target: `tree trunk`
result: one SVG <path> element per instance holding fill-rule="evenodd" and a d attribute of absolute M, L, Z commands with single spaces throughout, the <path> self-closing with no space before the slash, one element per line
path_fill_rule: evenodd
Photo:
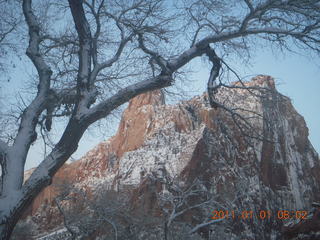
<path fill-rule="evenodd" d="M 43 181 L 38 183 L 31 192 L 27 193 L 19 198 L 15 199 L 11 199 L 9 201 L 11 200 L 11 205 L 9 209 L 6 209 L 6 206 L 1 206 L 0 209 L 0 240 L 9 240 L 15 226 L 26 209 L 37 195 L 47 186 L 49 185 L 50 181 L 46 180 L 48 181 Z"/>
<path fill-rule="evenodd" d="M 164 240 L 168 240 L 168 224 L 166 220 L 164 223 Z"/>
<path fill-rule="evenodd" d="M 9 240 L 15 226 L 19 218 L 18 217 L 10 216 L 9 218 L 4 221 L 1 220 L 0 231 L 0 240 Z"/>
<path fill-rule="evenodd" d="M 16 224 L 26 209 L 44 188 L 51 184 L 52 179 L 54 175 L 65 162 L 76 150 L 79 142 L 84 132 L 87 128 L 87 125 L 81 125 L 75 120 L 70 120 L 64 133 L 60 140 L 50 154 L 45 158 L 18 192 L 11 192 L 7 199 L 4 198 L 0 199 L 0 240 L 5 240 L 9 239 Z"/>

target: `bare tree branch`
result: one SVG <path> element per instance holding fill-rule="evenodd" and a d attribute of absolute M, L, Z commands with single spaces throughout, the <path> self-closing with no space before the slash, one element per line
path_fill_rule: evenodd
<path fill-rule="evenodd" d="M 50 87 L 50 77 L 52 73 L 51 69 L 45 63 L 39 51 L 39 41 L 40 37 L 39 33 L 40 29 L 35 17 L 32 12 L 31 7 L 31 0 L 27 0 L 23 2 L 23 10 L 29 29 L 29 35 L 30 39 L 28 48 L 26 53 L 36 67 L 39 77 L 38 93 L 36 97 L 24 111 L 21 120 L 19 130 L 12 147 L 12 151 L 9 152 L 5 168 L 3 171 L 3 181 L 7 183 L 3 187 L 3 195 L 6 195 L 13 189 L 17 190 L 21 188 L 24 179 L 16 177 L 16 174 L 23 176 L 24 172 L 24 167 L 27 153 L 28 153 L 31 143 L 37 139 L 35 129 L 37 120 L 41 112 L 45 109 L 47 93 Z"/>
<path fill-rule="evenodd" d="M 215 220 L 207 221 L 206 221 L 202 223 L 197 225 L 189 231 L 190 236 L 191 235 L 195 233 L 200 229 L 204 227 L 215 223 L 220 222 L 226 219 L 213 219 Z"/>
<path fill-rule="evenodd" d="M 0 141 L 0 153 L 2 154 L 7 153 L 9 147 L 8 144 L 1 140 Z"/>
<path fill-rule="evenodd" d="M 122 89 L 116 94 L 110 98 L 89 109 L 89 110 L 86 114 L 86 120 L 89 122 L 93 122 L 106 116 L 113 110 L 119 106 L 126 102 L 130 99 L 146 91 L 150 91 L 168 86 L 170 86 L 172 82 L 172 76 L 160 75 L 157 77 L 142 81 Z"/>
<path fill-rule="evenodd" d="M 91 72 L 92 48 L 92 38 L 89 24 L 86 18 L 83 7 L 82 2 L 74 0 L 69 0 L 69 3 L 72 14 L 77 32 L 79 37 L 80 50 L 79 51 L 79 67 L 77 79 L 77 92 L 79 100 L 77 108 L 77 113 L 83 111 L 89 107 L 93 100 L 92 98 L 96 96 L 90 92 L 91 87 L 90 76 Z"/>

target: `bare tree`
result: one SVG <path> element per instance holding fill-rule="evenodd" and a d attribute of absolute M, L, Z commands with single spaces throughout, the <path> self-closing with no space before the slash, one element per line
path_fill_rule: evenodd
<path fill-rule="evenodd" d="M 18 126 L 9 137 L 0 139 L 1 186 L 0 205 L 0 239 L 8 239 L 23 211 L 42 190 L 51 183 L 52 177 L 76 150 L 81 138 L 90 125 L 108 116 L 114 110 L 132 98 L 144 92 L 171 86 L 191 60 L 200 56 L 207 56 L 212 65 L 211 73 L 208 79 L 208 89 L 210 104 L 214 108 L 223 106 L 216 102 L 214 95 L 219 85 L 217 80 L 223 69 L 228 70 L 228 58 L 237 56 L 242 60 L 246 60 L 257 43 L 275 45 L 290 50 L 294 44 L 302 49 L 319 53 L 320 0 L 234 0 L 230 1 L 214 0 L 181 0 L 173 4 L 169 1 L 147 0 L 128 1 L 120 0 L 113 1 L 97 0 L 73 0 L 56 2 L 23 0 L 22 8 L 29 39 L 26 53 L 36 70 L 36 74 L 32 80 L 37 94 L 30 94 L 31 100 L 25 102 L 26 106 L 18 118 Z M 67 123 L 60 138 L 26 182 L 23 178 L 25 162 L 31 145 L 36 139 L 40 128 L 50 131 L 55 120 L 63 118 Z M 0 34 L 8 36 L 12 33 L 9 28 Z M 1 6 L 8 6 L 10 1 L 0 1 Z"/>
<path fill-rule="evenodd" d="M 69 234 L 71 239 L 92 239 L 93 236 L 106 236 L 111 239 L 141 239 L 141 235 L 147 234 L 156 234 L 155 228 L 159 225 L 161 219 L 148 215 L 139 209 L 132 210 L 128 207 L 130 203 L 129 199 L 130 193 L 123 190 L 119 191 L 107 190 L 108 188 L 103 184 L 92 193 L 90 194 L 80 189 L 69 184 L 60 184 L 59 187 L 61 194 L 55 198 L 56 205 L 63 219 L 63 226 Z M 153 238 L 148 235 L 149 240 Z M 153 225 L 153 228 L 148 227 Z"/>
<path fill-rule="evenodd" d="M 114 195 L 104 189 L 100 189 L 99 195 L 108 193 L 109 198 L 105 199 L 101 199 L 95 192 L 94 197 L 89 197 L 87 192 L 68 183 L 56 184 L 60 194 L 59 194 L 54 200 L 56 206 L 62 217 L 64 227 L 70 236 L 70 239 L 85 239 L 91 236 L 99 227 L 103 226 L 105 231 L 107 230 L 106 224 L 111 226 L 114 231 L 115 239 L 117 239 L 118 232 L 116 224 L 112 219 L 113 215 L 119 212 L 119 205 L 123 209 L 122 203 L 125 201 L 118 201 L 115 203 L 111 200 Z M 120 196 L 119 192 L 116 196 Z"/>
<path fill-rule="evenodd" d="M 3 56 L 0 60 L 0 70 L 2 74 L 1 78 L 3 78 L 6 71 L 7 67 L 11 65 L 11 66 L 15 67 L 15 64 L 9 59 L 12 59 L 12 50 L 15 54 L 19 54 L 18 47 L 19 37 L 15 34 L 18 30 L 23 17 L 19 12 L 19 10 L 15 9 L 19 6 L 16 1 L 12 1 L 5 3 L 7 1 L 0 1 L 1 6 L 0 15 L 0 52 L 1 56 Z M 0 79 L 3 80 L 5 79 Z"/>
<path fill-rule="evenodd" d="M 208 226 L 217 222 L 222 221 L 222 219 L 210 219 L 211 214 L 210 210 L 222 205 L 215 201 L 214 194 L 207 188 L 203 182 L 196 178 L 192 183 L 187 186 L 180 186 L 182 181 L 172 180 L 166 181 L 164 191 L 160 192 L 158 196 L 159 203 L 164 212 L 165 219 L 164 224 L 164 239 L 172 239 L 169 237 L 170 229 L 171 225 L 180 218 L 180 222 L 182 216 L 186 214 L 194 214 L 201 215 L 202 221 L 195 226 L 188 230 L 187 234 L 190 236 L 195 233 L 201 228 Z"/>

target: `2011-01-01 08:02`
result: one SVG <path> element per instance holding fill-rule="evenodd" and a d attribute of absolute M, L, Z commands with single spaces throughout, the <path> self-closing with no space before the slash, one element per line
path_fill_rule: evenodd
<path fill-rule="evenodd" d="M 255 218 L 262 220 L 266 220 L 272 218 L 270 217 L 274 217 L 281 220 L 292 219 L 300 219 L 302 220 L 307 219 L 308 213 L 308 211 L 300 210 L 277 210 L 279 211 L 263 210 L 258 211 L 248 210 L 239 211 L 231 210 L 232 211 L 226 210 L 213 210 L 212 213 L 211 219 L 216 219 L 214 220 L 223 219 L 231 219 L 235 220 L 238 219 L 245 220 L 249 220 Z"/>

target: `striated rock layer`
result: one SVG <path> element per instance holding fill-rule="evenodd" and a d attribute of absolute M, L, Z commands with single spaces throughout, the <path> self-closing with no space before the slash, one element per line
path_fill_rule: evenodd
<path fill-rule="evenodd" d="M 240 214 L 244 211 L 270 210 L 272 216 L 267 220 L 262 220 L 257 217 L 250 219 L 235 219 L 221 222 L 212 227 L 212 233 L 220 239 L 281 239 L 281 228 L 285 221 L 277 216 L 277 210 L 308 210 L 312 202 L 320 200 L 320 159 L 308 139 L 308 129 L 302 116 L 298 114 L 287 97 L 280 95 L 275 88 L 274 80 L 268 76 L 258 76 L 245 84 L 251 91 L 245 90 L 242 83 L 234 83 L 234 88 L 221 88 L 215 98 L 227 108 L 210 109 L 206 94 L 175 105 L 166 105 L 161 91 L 155 91 L 140 95 L 130 101 L 129 106 L 124 112 L 116 135 L 95 147 L 79 160 L 63 167 L 54 177 L 53 184 L 64 182 L 88 189 L 94 189 L 103 182 L 111 189 L 132 188 L 138 189 L 132 193 L 132 205 L 143 204 L 150 210 L 156 206 L 150 187 L 146 187 L 146 176 L 151 175 L 161 178 L 179 178 L 182 184 L 187 184 L 198 178 L 206 183 L 208 188 L 217 196 L 215 200 Z M 58 191 L 53 185 L 43 191 L 35 200 L 26 215 L 42 216 L 38 223 L 48 229 L 56 227 L 59 221 L 54 216 L 54 199 Z M 160 191 L 164 188 L 155 187 L 153 191 Z"/>

